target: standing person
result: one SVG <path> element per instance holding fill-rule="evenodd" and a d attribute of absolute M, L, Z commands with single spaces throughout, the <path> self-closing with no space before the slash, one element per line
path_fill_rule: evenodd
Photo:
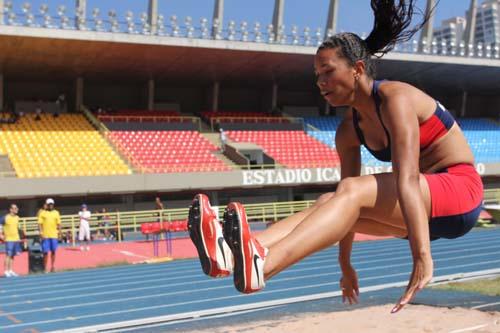
<path fill-rule="evenodd" d="M 18 275 L 13 271 L 12 267 L 14 258 L 17 254 L 21 252 L 20 243 L 20 239 L 18 227 L 19 223 L 18 208 L 16 204 L 11 204 L 9 208 L 9 213 L 0 219 L 0 238 L 5 241 L 6 255 L 5 257 L 4 270 L 5 277 L 17 277 Z"/>
<path fill-rule="evenodd" d="M 382 55 L 390 51 L 397 42 L 409 40 L 421 26 L 409 31 L 405 31 L 411 22 L 415 1 L 372 0 L 371 5 L 375 17 L 373 30 L 365 40 L 352 33 L 340 33 L 326 39 L 317 50 L 314 63 L 319 91 L 331 106 L 346 105 L 352 107 L 336 131 L 336 146 L 341 162 L 341 180 L 335 193 L 326 193 L 319 198 L 314 205 L 275 224 L 258 235 L 251 235 L 243 206 L 239 203 L 229 203 L 222 230 L 210 209 L 208 198 L 203 195 L 196 196 L 189 214 L 190 236 L 196 246 L 204 272 L 211 276 L 228 275 L 232 272 L 231 259 L 218 254 L 229 246 L 234 260 L 234 284 L 239 291 L 249 293 L 261 290 L 265 285 L 265 281 L 309 255 L 339 242 L 339 262 L 342 273 L 340 282 L 343 298 L 351 303 L 357 302 L 359 293 L 357 274 L 350 260 L 355 232 L 408 238 L 412 256 L 413 269 L 406 290 L 391 312 L 399 312 L 433 277 L 433 263 L 430 239 L 461 237 L 473 228 L 480 212 L 483 195 L 482 181 L 474 166 L 474 157 L 460 128 L 446 109 L 438 102 L 424 92 L 406 83 L 393 81 L 376 81 L 373 55 Z M 360 145 L 365 146 L 379 160 L 392 161 L 393 172 L 361 176 Z M 224 233 L 224 241 L 218 236 Z"/>
<path fill-rule="evenodd" d="M 62 93 L 61 93 L 56 100 L 57 110 L 53 115 L 54 117 L 58 117 L 59 115 L 60 114 L 66 111 L 66 99 L 64 94 Z"/>
<path fill-rule="evenodd" d="M 103 232 L 104 236 L 104 240 L 110 239 L 110 229 L 109 231 L 110 223 L 110 218 L 108 214 L 107 216 L 107 212 L 106 208 L 102 208 L 101 211 L 100 222 L 101 220 L 100 224 L 102 227 Z"/>
<path fill-rule="evenodd" d="M 223 128 L 221 128 L 219 129 L 220 135 L 221 153 L 224 153 L 226 144 L 227 144 L 227 137 Z"/>
<path fill-rule="evenodd" d="M 37 216 L 38 218 L 41 213 L 42 212 L 48 209 L 48 206 L 45 202 L 43 205 L 38 211 L 36 216 Z"/>
<path fill-rule="evenodd" d="M 80 250 L 83 251 L 85 250 L 88 251 L 90 250 L 89 244 L 91 239 L 90 234 L 90 223 L 91 213 L 88 209 L 86 204 L 82 204 L 81 206 L 81 210 L 78 214 L 80 219 L 79 232 Z M 84 242 L 85 240 L 86 246 L 86 247 L 82 246 L 82 242 Z"/>
<path fill-rule="evenodd" d="M 58 239 L 61 233 L 61 221 L 59 212 L 54 209 L 55 201 L 49 197 L 46 201 L 47 209 L 42 211 L 38 216 L 39 230 L 42 241 L 42 251 L 44 255 L 44 262 L 45 272 L 48 273 L 48 263 L 49 251 L 51 255 L 51 267 L 50 272 L 54 272 L 55 270 L 56 253 L 58 246 Z"/>
<path fill-rule="evenodd" d="M 160 197 L 157 196 L 155 199 L 155 209 L 158 210 L 163 210 L 165 209 Z"/>

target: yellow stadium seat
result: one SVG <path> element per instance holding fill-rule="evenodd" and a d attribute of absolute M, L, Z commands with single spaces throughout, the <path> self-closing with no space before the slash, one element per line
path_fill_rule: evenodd
<path fill-rule="evenodd" d="M 81 115 L 64 114 L 57 118 L 47 116 L 36 122 L 31 117 L 23 117 L 15 124 L 2 124 L 0 135 L 0 153 L 8 154 L 16 173 L 19 178 L 30 177 L 49 177 L 82 176 L 118 174 L 129 174 L 130 171 L 127 166 L 116 154 L 113 149 L 101 135 L 98 131 L 94 130 L 90 123 Z"/>

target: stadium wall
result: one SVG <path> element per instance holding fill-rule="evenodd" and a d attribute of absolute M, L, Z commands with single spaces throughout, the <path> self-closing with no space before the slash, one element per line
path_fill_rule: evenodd
<path fill-rule="evenodd" d="M 254 170 L 240 170 L 228 172 L 214 173 L 148 174 L 138 174 L 123 176 L 69 177 L 20 179 L 16 178 L 0 178 L 0 198 L 11 198 L 34 197 L 52 195 L 67 195 L 112 194 L 163 191 L 207 190 L 216 190 L 234 188 L 260 188 L 268 186 L 282 186 L 334 184 L 340 180 L 340 168 L 315 168 L 313 169 L 276 169 Z M 500 174 L 500 163 L 496 164 L 479 164 L 475 167 L 482 176 Z M 382 167 L 370 167 L 364 166 L 361 174 L 369 174 L 390 171 L 390 168 Z"/>

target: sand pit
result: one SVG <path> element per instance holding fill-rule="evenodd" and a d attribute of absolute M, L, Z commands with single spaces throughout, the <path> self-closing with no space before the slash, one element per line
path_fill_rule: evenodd
<path fill-rule="evenodd" d="M 398 314 L 389 314 L 392 304 L 348 311 L 321 313 L 307 313 L 299 315 L 282 317 L 275 320 L 258 321 L 218 327 L 205 330 L 196 329 L 196 332 L 231 333 L 241 332 L 264 333 L 353 333 L 361 332 L 365 333 L 372 332 L 397 333 L 427 333 L 436 332 L 459 333 L 471 332 L 478 333 L 489 333 L 500 332 L 500 312 L 484 312 L 460 308 L 451 309 L 417 305 L 408 306 Z"/>

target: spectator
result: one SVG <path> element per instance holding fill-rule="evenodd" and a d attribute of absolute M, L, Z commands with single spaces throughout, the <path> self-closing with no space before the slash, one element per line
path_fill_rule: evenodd
<path fill-rule="evenodd" d="M 40 106 L 37 106 L 35 110 L 35 116 L 34 120 L 36 121 L 40 121 L 41 119 L 42 110 Z"/>
<path fill-rule="evenodd" d="M 227 144 L 227 138 L 225 133 L 223 129 L 224 128 L 219 128 L 220 134 L 221 149 L 221 153 L 224 153 L 226 144 Z"/>
<path fill-rule="evenodd" d="M 20 241 L 18 226 L 19 222 L 18 209 L 17 205 L 11 204 L 9 208 L 9 213 L 0 219 L 0 238 L 5 241 L 6 254 L 5 259 L 5 273 L 4 271 L 5 277 L 14 277 L 18 276 L 12 269 L 14 258 L 17 254 L 21 252 Z"/>
<path fill-rule="evenodd" d="M 48 208 L 48 206 L 45 202 L 42 207 L 42 208 L 39 209 L 36 216 L 39 217 L 41 213 L 42 212 L 47 210 Z"/>
<path fill-rule="evenodd" d="M 81 210 L 78 214 L 80 218 L 79 234 L 80 248 L 81 251 L 85 251 L 83 250 L 89 251 L 90 249 L 89 244 L 91 239 L 90 238 L 90 223 L 91 213 L 88 209 L 86 204 L 81 205 Z M 82 245 L 82 242 L 84 242 L 85 241 L 86 245 L 85 249 Z"/>
<path fill-rule="evenodd" d="M 65 112 L 66 106 L 66 100 L 65 95 L 61 93 L 58 97 L 56 101 L 56 103 L 58 107 L 58 112 L 57 110 L 54 114 L 54 117 L 58 117 L 60 113 L 61 113 Z"/>
<path fill-rule="evenodd" d="M 73 233 L 69 230 L 67 231 L 62 233 L 61 240 L 61 242 L 67 244 L 71 243 L 73 239 L 72 234 Z"/>
<path fill-rule="evenodd" d="M 163 210 L 165 209 L 160 197 L 156 197 L 155 200 L 155 209 L 158 210 Z"/>
<path fill-rule="evenodd" d="M 110 221 L 109 217 L 105 208 L 103 208 L 102 207 L 101 212 L 102 215 L 98 217 L 99 223 L 99 225 L 104 236 L 104 240 L 106 240 L 110 238 L 110 233 L 109 229 Z"/>
<path fill-rule="evenodd" d="M 47 209 L 40 212 L 39 217 L 38 215 L 39 230 L 42 241 L 42 249 L 44 256 L 44 262 L 45 272 L 48 273 L 48 263 L 49 251 L 51 254 L 51 268 L 50 272 L 54 272 L 55 270 L 56 253 L 58 246 L 58 239 L 61 232 L 61 221 L 59 212 L 54 209 L 55 201 L 49 197 L 46 201 Z"/>

